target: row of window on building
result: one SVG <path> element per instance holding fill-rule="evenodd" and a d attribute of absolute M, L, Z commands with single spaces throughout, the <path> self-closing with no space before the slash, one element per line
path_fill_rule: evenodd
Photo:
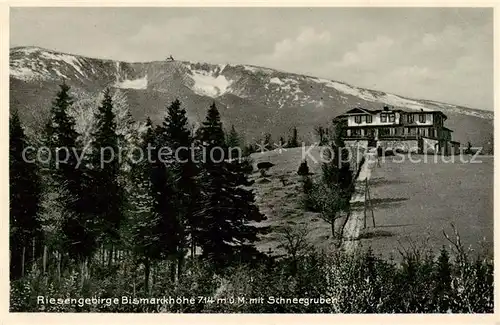
<path fill-rule="evenodd" d="M 388 128 L 365 129 L 358 128 L 348 129 L 347 132 L 347 136 L 376 136 L 376 130 L 378 130 L 378 136 L 416 136 L 418 135 L 426 137 L 437 137 L 437 133 L 435 128 L 425 128 L 395 127 L 386 127 Z"/>
<path fill-rule="evenodd" d="M 380 120 L 382 123 L 391 122 L 395 122 L 395 113 L 381 113 L 380 116 Z M 373 116 L 371 115 L 359 115 L 355 116 L 355 123 L 360 124 L 363 122 L 363 116 L 365 119 L 365 123 L 369 124 L 373 122 Z M 427 119 L 427 118 L 426 114 L 418 114 L 418 119 L 420 123 L 426 123 Z M 415 115 L 411 114 L 405 116 L 407 116 L 407 123 L 414 123 L 415 119 Z"/>

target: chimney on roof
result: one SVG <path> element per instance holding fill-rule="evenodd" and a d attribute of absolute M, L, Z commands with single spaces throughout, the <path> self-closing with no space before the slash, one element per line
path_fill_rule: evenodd
<path fill-rule="evenodd" d="M 385 105 L 384 104 L 383 109 L 384 111 L 388 111 L 389 110 L 389 106 Z"/>
<path fill-rule="evenodd" d="M 421 109 L 421 113 L 422 112 L 425 110 Z"/>

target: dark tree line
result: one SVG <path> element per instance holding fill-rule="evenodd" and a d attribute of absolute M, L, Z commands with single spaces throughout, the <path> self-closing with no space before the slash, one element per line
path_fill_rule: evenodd
<path fill-rule="evenodd" d="M 9 185 L 10 203 L 10 248 L 10 279 L 19 277 L 24 272 L 25 265 L 24 261 L 32 260 L 37 257 L 36 252 L 36 244 L 42 239 L 41 226 L 37 213 L 40 209 L 41 191 L 41 185 L 39 175 L 35 165 L 26 162 L 26 160 L 34 158 L 27 156 L 25 160 L 22 153 L 29 145 L 20 121 L 17 111 L 14 111 L 10 119 L 9 132 L 10 132 L 9 151 L 9 173 L 10 181 Z M 35 254 L 31 248 L 34 243 L 35 249 Z"/>
<path fill-rule="evenodd" d="M 62 84 L 53 103 L 43 137 L 44 146 L 48 148 L 42 162 L 32 163 L 23 157 L 24 149 L 29 145 L 17 113 L 13 112 L 10 121 L 10 226 L 11 279 L 19 278 L 28 271 L 26 265 L 42 256 L 44 248 L 57 253 L 59 267 L 85 266 L 97 258 L 110 265 L 114 256 L 125 251 L 139 264 L 143 264 L 147 289 L 151 265 L 159 261 L 169 261 L 171 278 L 177 279 L 181 277 L 186 258 L 199 256 L 221 266 L 237 261 L 250 261 L 260 254 L 254 247 L 260 229 L 250 224 L 264 219 L 255 204 L 245 172 L 248 163 L 244 160 L 227 158 L 228 148 L 241 145 L 240 139 L 233 126 L 226 136 L 215 102 L 210 107 L 205 121 L 195 134 L 190 128 L 185 110 L 177 99 L 167 107 L 163 123 L 154 127 L 149 118 L 135 141 L 136 150 L 128 150 L 127 164 L 130 168 L 121 168 L 123 163 L 118 159 L 119 145 L 123 140 L 117 134 L 117 125 L 110 89 L 105 90 L 103 98 L 95 113 L 90 144 L 87 148 L 81 143 L 69 110 L 73 102 L 68 85 Z"/>
<path fill-rule="evenodd" d="M 118 104 L 108 89 L 96 110 L 91 134 L 83 141 L 75 128 L 75 122 L 67 110 L 73 105 L 68 85 L 62 85 L 53 103 L 43 137 L 44 146 L 50 149 L 37 158 L 35 152 L 26 150 L 32 144 L 25 134 L 17 112 L 12 112 L 10 123 L 9 169 L 10 175 L 10 241 L 11 311 L 78 312 L 305 312 L 379 313 L 412 312 L 493 312 L 493 259 L 484 257 L 470 260 L 455 231 L 456 241 L 449 240 L 456 248 L 455 259 L 443 248 L 437 259 L 429 252 L 410 247 L 402 252 L 402 262 L 385 261 L 375 256 L 371 250 L 348 256 L 339 250 L 333 254 L 319 251 L 307 242 L 307 229 L 283 233 L 285 255 L 279 258 L 254 259 L 261 256 L 254 247 L 259 232 L 255 224 L 264 219 L 256 207 L 247 174 L 248 160 L 220 159 L 231 148 L 241 146 L 241 140 L 233 126 L 226 135 L 215 103 L 209 108 L 206 120 L 196 132 L 190 129 L 184 109 L 178 99 L 167 106 L 164 122 L 155 127 L 149 118 L 138 130 L 129 129 L 130 135 L 117 128 L 119 118 L 115 108 Z M 320 212 L 323 218 L 332 224 L 332 235 L 336 235 L 334 225 L 352 193 L 352 174 L 345 159 L 323 164 L 322 178 L 312 180 L 306 160 L 301 164 L 298 173 L 304 177 L 304 190 L 311 209 Z M 167 295 L 182 297 L 217 297 L 230 300 L 235 297 L 333 297 L 333 304 L 214 304 L 210 299 L 194 304 L 114 304 L 66 305 L 38 303 L 38 296 L 71 297 L 97 297 L 114 296 L 160 297 Z M 327 139 L 334 155 L 345 156 L 341 135 L 345 125 L 337 124 Z M 130 155 L 126 162 L 113 159 L 111 151 L 121 148 Z M 165 147 L 169 148 L 165 162 L 158 160 Z M 135 282 L 139 271 L 144 273 L 144 282 Z M 56 265 L 44 272 L 47 260 Z M 216 147 L 216 156 L 203 155 Z M 187 150 L 174 149 L 195 147 L 194 154 Z M 38 266 L 43 259 L 43 274 Z M 59 163 L 53 158 L 57 153 L 60 159 Z"/>

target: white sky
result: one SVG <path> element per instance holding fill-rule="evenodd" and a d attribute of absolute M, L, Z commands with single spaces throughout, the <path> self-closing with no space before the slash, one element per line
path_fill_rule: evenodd
<path fill-rule="evenodd" d="M 252 64 L 341 81 L 362 87 L 390 92 L 415 98 L 430 99 L 493 111 L 493 10 L 486 8 L 439 9 L 435 8 L 197 8 L 11 8 L 11 46 L 33 45 L 93 57 L 132 61 L 164 60 L 171 53 L 176 59 L 217 63 Z"/>

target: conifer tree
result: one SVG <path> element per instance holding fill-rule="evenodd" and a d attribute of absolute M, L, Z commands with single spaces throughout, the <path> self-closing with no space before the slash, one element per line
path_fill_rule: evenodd
<path fill-rule="evenodd" d="M 178 261 L 177 274 L 181 274 L 182 266 L 185 253 L 185 249 L 186 239 L 189 239 L 189 244 L 192 256 L 194 256 L 196 247 L 198 227 L 198 221 L 194 215 L 199 189 L 197 182 L 198 169 L 191 151 L 193 147 L 193 138 L 191 133 L 185 109 L 181 107 L 180 101 L 176 99 L 167 108 L 167 112 L 162 126 L 165 137 L 165 142 L 174 153 L 174 157 L 168 167 L 176 177 L 175 188 L 175 198 L 178 202 L 178 207 L 177 211 L 179 227 L 179 248 L 177 257 Z"/>
<path fill-rule="evenodd" d="M 123 202 L 123 195 L 122 190 L 118 183 L 118 179 L 120 166 L 118 156 L 118 138 L 116 132 L 116 123 L 111 94 L 109 89 L 105 89 L 102 102 L 97 109 L 94 119 L 96 124 L 93 129 L 92 136 L 92 150 L 89 157 L 90 167 L 88 171 L 86 186 L 87 193 L 92 199 L 91 211 L 94 217 L 94 226 L 100 237 L 99 242 L 109 244 L 116 244 L 119 240 L 119 229 L 123 218 L 121 209 Z"/>
<path fill-rule="evenodd" d="M 241 162 L 242 161 L 245 165 L 245 173 L 250 173 L 253 169 L 250 159 L 245 155 L 244 150 L 245 149 L 242 140 L 236 130 L 233 124 L 226 138 L 227 152 L 227 158 L 231 160 L 237 159 Z"/>
<path fill-rule="evenodd" d="M 172 158 L 164 155 L 163 148 L 171 148 L 167 141 L 166 130 L 161 126 L 157 126 L 154 131 L 154 142 L 150 144 L 151 167 L 152 171 L 151 181 L 156 203 L 155 211 L 159 214 L 159 220 L 161 248 L 161 256 L 165 259 L 176 257 L 179 253 L 181 241 L 181 223 L 179 213 L 179 203 L 176 194 L 177 176 L 169 164 Z"/>
<path fill-rule="evenodd" d="M 23 154 L 28 145 L 22 125 L 19 118 L 18 112 L 14 111 L 10 119 L 9 129 L 9 190 L 10 200 L 9 205 L 10 211 L 10 250 L 11 254 L 10 275 L 11 279 L 18 278 L 21 274 L 23 254 L 23 246 L 25 252 L 24 257 L 26 261 L 33 259 L 37 256 L 32 256 L 31 244 L 34 239 L 39 243 L 41 238 L 41 226 L 37 215 L 40 208 L 40 194 L 41 189 L 39 176 L 37 172 L 36 164 L 27 160 L 33 157 Z"/>
<path fill-rule="evenodd" d="M 220 115 L 215 103 L 212 103 L 207 113 L 206 120 L 202 124 L 198 132 L 198 137 L 204 146 L 209 147 L 216 147 L 225 148 L 225 135 L 223 129 L 222 123 L 220 119 Z"/>
<path fill-rule="evenodd" d="M 433 295 L 433 303 L 435 304 L 435 308 L 441 312 L 447 312 L 450 305 L 450 298 L 449 294 L 451 291 L 451 284 L 452 280 L 451 271 L 451 267 L 449 259 L 449 255 L 445 247 L 443 246 L 440 251 L 440 252 L 435 268 L 433 276 L 435 285 L 432 293 Z"/>
<path fill-rule="evenodd" d="M 316 126 L 314 129 L 316 133 L 319 138 L 318 144 L 321 146 L 326 145 L 328 141 L 327 137 L 328 135 L 328 129 L 322 126 Z"/>
<path fill-rule="evenodd" d="M 220 116 L 215 104 L 211 104 L 206 120 L 203 124 L 199 133 L 201 142 L 207 158 L 202 163 L 201 179 L 203 188 L 203 195 L 200 213 L 201 221 L 200 237 L 203 256 L 212 260 L 217 264 L 228 262 L 237 255 L 242 260 L 249 259 L 257 253 L 253 243 L 258 240 L 258 228 L 248 223 L 263 221 L 264 217 L 255 205 L 253 193 L 245 187 L 251 184 L 242 171 L 241 163 L 236 160 L 231 162 L 219 159 L 217 152 L 225 152 L 226 144 Z"/>
<path fill-rule="evenodd" d="M 92 220 L 86 212 L 91 203 L 85 194 L 82 186 L 85 182 L 82 167 L 79 163 L 78 158 L 83 151 L 77 145 L 78 134 L 75 130 L 75 121 L 68 113 L 73 101 L 69 93 L 70 87 L 63 82 L 53 103 L 50 113 L 50 119 L 46 126 L 46 137 L 45 144 L 50 150 L 52 156 L 47 165 L 49 177 L 47 190 L 60 197 L 56 199 L 61 206 L 63 219 L 59 220 L 61 233 L 58 239 L 60 248 L 68 252 L 71 258 L 82 260 L 90 256 L 95 248 L 95 241 L 93 231 Z M 60 163 L 58 165 L 53 157 L 59 156 Z"/>
<path fill-rule="evenodd" d="M 288 147 L 290 148 L 299 147 L 298 136 L 298 132 L 296 127 L 294 127 L 292 131 L 292 135 L 289 140 L 288 143 Z"/>
<path fill-rule="evenodd" d="M 241 144 L 241 141 L 239 136 L 235 129 L 234 124 L 233 126 L 232 124 L 231 129 L 227 136 L 227 146 L 230 148 L 239 148 Z"/>
<path fill-rule="evenodd" d="M 143 263 L 145 275 L 145 287 L 148 291 L 149 283 L 149 278 L 152 261 L 161 258 L 161 241 L 160 215 L 156 211 L 157 203 L 151 180 L 152 180 L 152 166 L 147 159 L 141 159 L 138 152 L 134 152 L 131 160 L 133 161 L 129 175 L 130 179 L 130 186 L 127 191 L 127 206 L 126 233 L 127 243 L 138 260 Z M 142 136 L 139 143 L 142 153 L 146 152 L 148 144 L 154 143 L 154 130 L 153 130 L 151 121 L 148 117 L 146 124 L 147 130 Z"/>

